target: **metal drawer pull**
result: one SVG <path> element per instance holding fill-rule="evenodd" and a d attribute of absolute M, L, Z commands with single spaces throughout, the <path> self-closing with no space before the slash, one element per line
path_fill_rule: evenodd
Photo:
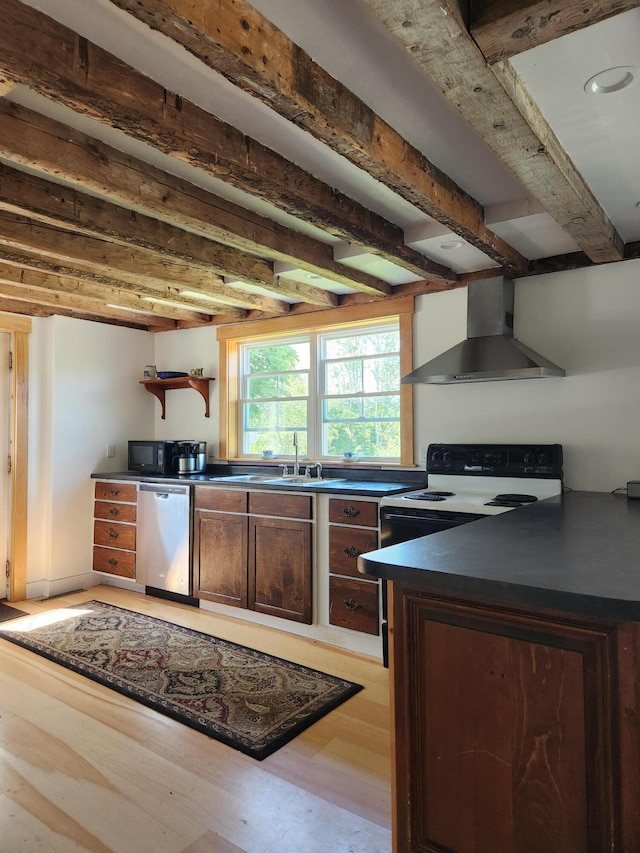
<path fill-rule="evenodd" d="M 362 552 L 354 546 L 350 546 L 343 549 L 343 553 L 348 557 L 353 558 L 358 557 Z"/>
<path fill-rule="evenodd" d="M 118 560 L 114 558 L 109 558 L 107 562 L 108 562 L 108 564 L 114 567 L 117 566 L 118 562 Z"/>
<path fill-rule="evenodd" d="M 350 506 L 343 509 L 343 515 L 350 517 L 355 517 L 360 514 L 359 510 L 352 506 Z"/>
<path fill-rule="evenodd" d="M 352 599 L 345 600 L 344 603 L 347 609 L 351 611 L 355 611 L 361 608 L 361 604 L 356 601 L 355 599 L 351 598 Z"/>
<path fill-rule="evenodd" d="M 118 508 L 114 507 L 111 507 L 109 510 L 109 514 L 112 516 L 117 516 L 119 513 L 120 512 Z"/>
<path fill-rule="evenodd" d="M 108 532 L 109 537 L 114 540 L 117 539 L 119 535 L 117 531 L 112 528 L 110 528 Z"/>
<path fill-rule="evenodd" d="M 113 496 L 116 496 L 120 493 L 120 489 L 115 488 L 111 488 L 109 491 L 109 494 Z"/>

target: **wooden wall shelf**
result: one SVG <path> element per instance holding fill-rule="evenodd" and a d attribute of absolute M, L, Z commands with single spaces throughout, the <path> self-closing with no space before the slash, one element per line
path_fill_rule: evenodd
<path fill-rule="evenodd" d="M 214 377 L 201 377 L 188 376 L 163 379 L 142 380 L 140 383 L 152 394 L 160 401 L 162 409 L 161 417 L 165 420 L 165 391 L 170 390 L 188 388 L 192 388 L 199 392 L 205 401 L 205 417 L 210 417 L 209 398 L 209 382 L 214 381 Z"/>

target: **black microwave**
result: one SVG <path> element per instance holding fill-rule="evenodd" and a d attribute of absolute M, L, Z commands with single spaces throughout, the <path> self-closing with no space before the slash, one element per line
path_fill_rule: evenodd
<path fill-rule="evenodd" d="M 144 474 L 161 474 L 168 475 L 174 473 L 174 459 L 178 451 L 178 441 L 171 441 L 138 440 L 128 442 L 128 470 Z"/>

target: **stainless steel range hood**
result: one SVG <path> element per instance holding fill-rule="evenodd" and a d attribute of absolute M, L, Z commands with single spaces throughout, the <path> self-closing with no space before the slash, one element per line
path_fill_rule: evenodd
<path fill-rule="evenodd" d="M 401 380 L 402 384 L 448 384 L 564 376 L 564 370 L 524 345 L 513 337 L 514 284 L 512 280 L 499 277 L 489 279 L 470 281 L 468 287 L 467 339 L 416 369 Z"/>

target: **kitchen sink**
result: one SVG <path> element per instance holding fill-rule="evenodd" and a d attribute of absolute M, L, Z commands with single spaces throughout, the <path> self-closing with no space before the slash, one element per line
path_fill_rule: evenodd
<path fill-rule="evenodd" d="M 320 484 L 343 482 L 343 480 L 338 478 L 309 478 L 302 476 L 283 476 L 285 477 L 274 478 L 268 481 L 273 484 L 300 485 L 310 486 Z"/>
<path fill-rule="evenodd" d="M 225 475 L 209 477 L 209 481 L 236 483 L 265 482 L 273 482 L 277 480 L 271 475 L 247 474 L 245 475 Z"/>
<path fill-rule="evenodd" d="M 338 478 L 310 478 L 302 476 L 286 476 L 274 477 L 271 475 L 247 474 L 245 475 L 225 475 L 209 477 L 209 481 L 217 482 L 238 483 L 259 483 L 269 485 L 288 485 L 305 486 L 322 485 L 343 482 L 343 480 Z"/>

